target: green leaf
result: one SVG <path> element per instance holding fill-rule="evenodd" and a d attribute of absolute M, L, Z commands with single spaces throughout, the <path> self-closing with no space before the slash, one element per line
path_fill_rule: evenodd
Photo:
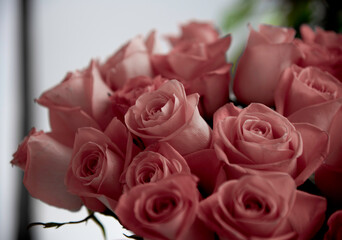
<path fill-rule="evenodd" d="M 239 1 L 238 4 L 234 5 L 231 9 L 224 17 L 222 28 L 227 31 L 232 29 L 237 26 L 245 20 L 252 12 L 254 8 L 256 1 L 244 0 L 243 1 Z"/>

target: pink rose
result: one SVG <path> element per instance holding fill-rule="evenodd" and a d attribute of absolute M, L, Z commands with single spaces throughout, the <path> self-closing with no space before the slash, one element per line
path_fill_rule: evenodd
<path fill-rule="evenodd" d="M 48 108 L 49 110 L 50 123 L 52 130 L 58 137 L 60 141 L 69 146 L 72 147 L 74 136 L 78 128 L 83 127 L 92 127 L 97 129 L 104 130 L 113 117 L 113 114 L 111 110 L 111 104 L 109 96 L 113 93 L 106 85 L 102 79 L 99 71 L 97 62 L 92 61 L 87 69 L 70 73 L 66 77 L 62 82 L 53 88 L 43 93 L 37 101 L 40 104 Z"/>
<path fill-rule="evenodd" d="M 238 100 L 246 104 L 253 102 L 259 102 L 267 105 L 272 106 L 274 101 L 274 91 L 283 70 L 299 59 L 300 53 L 293 43 L 295 32 L 293 28 L 288 28 L 265 25 L 259 25 L 259 32 L 257 32 L 250 27 L 250 33 L 248 41 L 243 54 L 238 63 L 234 80 L 234 92 Z"/>
<path fill-rule="evenodd" d="M 333 240 L 342 239 L 342 210 L 341 210 L 334 212 L 330 217 L 328 221 L 329 230 L 328 231 L 325 235 L 324 238 L 324 240 Z"/>
<path fill-rule="evenodd" d="M 218 158 L 226 163 L 226 171 L 229 178 L 237 178 L 244 174 L 249 173 L 256 174 L 266 171 L 276 171 L 288 173 L 294 178 L 297 185 L 300 185 L 320 166 L 327 154 L 328 142 L 328 135 L 323 131 L 309 124 L 292 124 L 289 120 L 278 113 L 262 104 L 253 103 L 243 109 L 237 108 L 232 104 L 228 104 L 219 109 L 214 116 L 214 130 L 213 145 L 216 151 Z"/>
<path fill-rule="evenodd" d="M 342 206 L 342 190 L 341 186 L 342 178 L 342 123 L 342 98 L 332 100 L 300 109 L 288 117 L 290 121 L 298 123 L 308 123 L 318 127 L 327 132 L 328 132 L 330 141 L 328 154 L 320 168 L 315 173 L 315 181 L 316 185 L 324 195 L 337 205 Z"/>
<path fill-rule="evenodd" d="M 156 73 L 168 79 L 176 79 L 183 83 L 187 94 L 196 93 L 200 93 L 200 101 L 199 108 L 202 115 L 207 118 L 211 118 L 213 113 L 221 106 L 228 101 L 229 95 L 229 90 L 230 72 L 231 64 L 227 63 L 226 58 L 226 53 L 230 45 L 231 39 L 230 35 L 210 43 L 195 41 L 182 41 L 175 46 L 167 55 L 152 55 L 152 62 Z"/>
<path fill-rule="evenodd" d="M 295 42 L 299 49 L 302 53 L 303 57 L 299 60 L 298 65 L 306 67 L 307 66 L 314 66 L 319 68 L 332 74 L 338 79 L 342 82 L 342 44 L 341 46 L 342 38 L 342 34 L 339 34 L 332 31 L 326 31 L 318 27 L 317 27 L 315 33 L 308 25 L 303 25 L 300 30 L 301 34 L 303 40 L 297 39 L 296 38 Z"/>
<path fill-rule="evenodd" d="M 180 173 L 191 174 L 190 169 L 188 165 L 182 156 L 172 147 L 167 143 L 160 142 L 156 144 L 151 145 L 142 152 L 139 153 L 132 161 L 121 177 L 122 179 L 121 181 L 124 185 L 124 189 L 127 191 L 138 185 L 144 184 L 152 182 L 157 182 L 172 175 Z"/>
<path fill-rule="evenodd" d="M 218 32 L 213 24 L 209 22 L 201 22 L 193 21 L 188 23 L 181 26 L 181 30 L 182 32 L 180 36 L 178 37 L 173 36 L 169 36 L 168 39 L 170 42 L 172 46 L 177 46 L 176 45 L 186 41 L 199 42 L 205 43 L 209 44 L 214 42 L 219 39 L 219 35 Z"/>
<path fill-rule="evenodd" d="M 214 237 L 201 222 L 196 219 L 200 196 L 196 186 L 196 182 L 194 177 L 190 175 L 176 174 L 162 180 L 157 183 L 152 183 L 136 186 L 126 193 L 122 195 L 115 210 L 116 215 L 118 216 L 122 225 L 145 239 L 166 240 L 171 240 L 175 239 L 180 240 L 188 240 L 197 239 L 199 240 L 214 239 Z"/>
<path fill-rule="evenodd" d="M 200 203 L 199 210 L 199 218 L 209 227 L 217 233 L 221 240 L 266 239 L 280 239 L 284 240 L 291 239 L 303 240 L 312 238 L 324 222 L 326 206 L 326 200 L 321 197 L 296 190 L 296 184 L 287 174 L 273 173 L 259 176 L 257 175 L 251 175 L 245 176 L 238 180 L 234 180 L 228 181 L 219 187 L 218 191 Z"/>
<path fill-rule="evenodd" d="M 143 94 L 136 100 L 136 104 L 129 108 L 125 116 L 125 122 L 129 130 L 137 136 L 141 138 L 146 146 L 156 142 L 167 142 L 182 155 L 206 148 L 209 146 L 211 139 L 211 129 L 200 115 L 197 107 L 199 99 L 199 94 L 193 94 L 186 96 L 184 88 L 182 84 L 176 80 L 169 80 L 153 92 Z"/>
<path fill-rule="evenodd" d="M 302 68 L 295 65 L 293 65 L 285 70 L 276 88 L 275 94 L 274 96 L 276 109 L 281 115 L 288 116 L 300 109 L 313 105 L 336 99 L 342 97 L 342 83 L 340 82 L 334 77 L 327 72 L 322 72 L 319 68 L 311 67 Z"/>
<path fill-rule="evenodd" d="M 129 161 L 133 150 L 132 139 L 124 125 L 118 120 L 114 118 L 104 133 L 93 128 L 80 128 L 77 133 L 75 138 L 75 142 L 72 155 L 65 181 L 69 191 L 81 197 L 85 205 L 91 210 L 101 212 L 105 210 L 105 206 L 102 202 L 102 198 L 107 198 L 116 203 L 122 193 L 122 187 L 119 181 L 120 176 L 124 170 L 125 162 Z"/>
<path fill-rule="evenodd" d="M 144 93 L 153 91 L 159 88 L 159 87 L 167 80 L 159 76 L 152 78 L 145 76 L 140 76 L 128 80 L 123 87 L 115 91 L 111 97 L 112 104 L 113 110 L 116 116 L 123 120 L 123 118 L 129 108 L 130 107 L 135 104 L 137 98 Z"/>
<path fill-rule="evenodd" d="M 64 180 L 71 157 L 72 149 L 58 142 L 50 133 L 38 132 L 33 128 L 23 141 L 19 146 L 17 151 L 13 155 L 12 164 L 20 167 L 24 172 L 24 177 L 23 182 L 31 196 L 54 206 L 74 211 L 78 210 L 82 205 L 81 199 L 75 195 L 69 193 L 64 183 Z"/>
<path fill-rule="evenodd" d="M 115 90 L 122 87 L 130 79 L 139 76 L 143 76 L 152 77 L 153 73 L 151 64 L 150 59 L 150 54 L 155 51 L 155 32 L 152 32 L 148 37 L 146 41 L 140 36 L 136 37 L 131 40 L 126 44 L 118 51 L 111 56 L 101 67 L 101 72 L 108 85 L 111 89 Z"/>

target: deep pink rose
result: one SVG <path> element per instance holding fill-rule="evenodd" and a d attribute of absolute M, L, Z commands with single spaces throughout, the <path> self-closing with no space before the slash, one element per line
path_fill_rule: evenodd
<path fill-rule="evenodd" d="M 318 27 L 317 27 L 315 32 L 307 25 L 302 25 L 300 30 L 302 39 L 303 40 L 297 39 L 294 41 L 302 53 L 303 57 L 298 61 L 298 65 L 306 67 L 307 66 L 314 66 L 319 68 L 332 74 L 338 79 L 342 82 L 342 34 L 339 34 L 332 31 L 326 31 Z"/>
<path fill-rule="evenodd" d="M 124 190 L 127 191 L 134 187 L 138 185 L 144 184 L 152 182 L 157 182 L 165 178 L 175 174 L 181 173 L 190 174 L 190 169 L 188 165 L 182 156 L 170 145 L 167 143 L 162 142 L 151 145 L 142 152 L 135 156 L 130 164 L 121 177 L 122 179 L 121 181 L 124 185 Z"/>
<path fill-rule="evenodd" d="M 226 163 L 227 178 L 237 178 L 242 175 L 248 173 L 256 174 L 266 171 L 276 171 L 288 173 L 294 178 L 297 185 L 300 185 L 320 166 L 327 154 L 328 142 L 328 135 L 323 131 L 318 128 L 306 123 L 296 124 L 292 124 L 289 120 L 273 110 L 262 104 L 253 103 L 243 109 L 238 108 L 231 104 L 227 104 L 218 110 L 214 116 L 214 131 L 213 144 L 217 154 L 218 158 Z"/>
<path fill-rule="evenodd" d="M 17 166 L 24 170 L 24 177 L 23 182 L 31 196 L 41 200 L 44 202 L 54 206 L 74 211 L 78 210 L 82 206 L 82 202 L 79 197 L 68 192 L 64 182 L 64 180 L 71 157 L 72 149 L 58 142 L 50 133 L 38 132 L 33 128 L 23 141 L 19 146 L 17 151 L 13 155 L 12 164 Z"/>
<path fill-rule="evenodd" d="M 265 25 L 259 25 L 259 33 L 250 27 L 250 33 L 246 47 L 238 63 L 234 80 L 234 92 L 238 100 L 246 104 L 253 102 L 258 102 L 272 107 L 274 100 L 274 91 L 283 70 L 299 59 L 300 54 L 293 42 L 295 34 L 295 29 Z"/>
<path fill-rule="evenodd" d="M 221 240 L 267 239 L 278 240 L 280 239 L 285 240 L 291 239 L 302 240 L 311 239 L 320 228 L 324 221 L 326 206 L 326 200 L 321 197 L 296 190 L 296 184 L 288 174 L 272 173 L 263 175 L 251 175 L 245 176 L 238 180 L 234 180 L 228 181 L 219 187 L 218 191 L 200 203 L 199 210 L 199 217 L 205 224 L 217 233 Z"/>
<path fill-rule="evenodd" d="M 188 23 L 181 26 L 181 35 L 177 37 L 178 36 L 169 36 L 168 39 L 173 47 L 180 43 L 189 41 L 193 42 L 212 43 L 219 39 L 219 35 L 218 32 L 213 24 L 209 22 L 201 22 L 193 21 Z"/>
<path fill-rule="evenodd" d="M 288 117 L 290 121 L 298 123 L 308 123 L 318 127 L 328 132 L 330 141 L 328 155 L 319 169 L 315 173 L 315 182 L 317 186 L 325 196 L 341 207 L 342 205 L 342 190 L 341 186 L 342 178 L 342 116 L 342 98 L 332 100 L 310 106 L 299 110 L 292 114 Z"/>
<path fill-rule="evenodd" d="M 114 114 L 123 120 L 123 118 L 129 108 L 130 107 L 135 104 L 137 98 L 144 93 L 154 91 L 160 87 L 166 80 L 160 76 L 154 77 L 156 78 L 152 78 L 145 76 L 140 76 L 128 80 L 123 87 L 115 91 L 111 97 L 112 105 Z"/>
<path fill-rule="evenodd" d="M 153 72 L 150 59 L 150 55 L 155 51 L 155 32 L 152 32 L 148 37 L 146 41 L 140 36 L 136 37 L 131 40 L 109 58 L 101 67 L 101 72 L 106 82 L 111 89 L 116 90 L 124 86 L 125 83 L 130 79 L 139 76 L 146 76 L 151 77 L 153 76 Z"/>
<path fill-rule="evenodd" d="M 337 79 L 327 72 L 322 72 L 319 68 L 311 67 L 302 68 L 295 65 L 293 65 L 286 69 L 283 74 L 276 88 L 274 99 L 277 112 L 285 116 L 288 116 L 300 109 L 313 105 L 336 99 L 342 97 L 342 83 Z"/>
<path fill-rule="evenodd" d="M 342 239 L 342 210 L 341 210 L 334 212 L 330 217 L 328 221 L 329 230 L 328 231 L 325 235 L 324 238 L 324 240 L 333 240 Z"/>
<path fill-rule="evenodd" d="M 180 240 L 199 240 L 214 239 L 214 235 L 196 218 L 199 202 L 200 195 L 196 187 L 196 180 L 192 175 L 176 174 L 162 180 L 156 183 L 150 183 L 137 186 L 126 193 L 122 195 L 116 208 L 115 212 L 123 226 L 145 239 L 164 240 L 171 240 L 175 239 Z"/>
<path fill-rule="evenodd" d="M 111 104 L 109 96 L 113 93 L 104 82 L 100 74 L 97 62 L 92 60 L 89 67 L 81 71 L 78 71 L 68 74 L 62 82 L 53 88 L 43 93 L 37 101 L 40 104 L 48 108 L 49 110 L 50 124 L 53 132 L 58 136 L 60 141 L 69 146 L 72 146 L 75 134 L 78 128 L 83 127 L 92 127 L 97 129 L 104 130 L 113 117 L 113 114 L 111 110 Z"/>
<path fill-rule="evenodd" d="M 227 36 L 210 43 L 198 41 L 182 41 L 175 46 L 167 55 L 152 55 L 152 62 L 156 73 L 168 79 L 176 79 L 183 83 L 187 94 L 196 93 L 200 93 L 200 101 L 199 108 L 202 115 L 207 118 L 211 118 L 213 113 L 221 106 L 228 101 L 229 93 L 229 85 L 231 64 L 227 63 L 226 58 L 226 53 L 230 45 L 231 40 L 231 36 Z"/>
<path fill-rule="evenodd" d="M 182 155 L 206 148 L 209 146 L 211 139 L 211 129 L 200 115 L 197 107 L 199 99 L 199 94 L 193 94 L 186 96 L 183 85 L 178 80 L 169 80 L 153 92 L 143 94 L 136 100 L 136 104 L 129 109 L 125 116 L 125 122 L 129 130 L 137 136 L 141 138 L 146 146 L 156 142 L 167 142 L 178 151 Z"/>
<path fill-rule="evenodd" d="M 69 191 L 81 197 L 85 205 L 91 210 L 101 212 L 105 210 L 105 206 L 102 202 L 106 197 L 116 203 L 122 193 L 122 187 L 119 181 L 120 176 L 124 170 L 125 162 L 129 161 L 132 153 L 132 140 L 125 126 L 118 120 L 114 118 L 104 133 L 100 131 L 89 127 L 79 129 L 76 135 L 72 156 L 69 166 L 65 181 Z"/>

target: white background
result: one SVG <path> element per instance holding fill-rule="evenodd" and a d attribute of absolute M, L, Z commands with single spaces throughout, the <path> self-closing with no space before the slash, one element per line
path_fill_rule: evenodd
<path fill-rule="evenodd" d="M 170 33 L 179 34 L 179 25 L 195 19 L 212 21 L 219 27 L 225 12 L 229 10 L 237 1 L 218 0 L 214 1 L 198 0 L 169 0 L 165 1 L 149 0 L 106 0 L 102 1 L 80 0 L 36 0 L 31 2 L 32 26 L 30 30 L 32 46 L 30 46 L 32 57 L 30 61 L 32 66 L 31 77 L 33 81 L 32 92 L 32 98 L 37 98 L 44 91 L 59 83 L 64 77 L 67 72 L 86 67 L 92 58 L 99 58 L 104 60 L 128 40 L 139 34 L 146 35 L 153 29 L 157 30 L 159 36 Z M 19 142 L 17 125 L 20 121 L 21 116 L 18 109 L 20 97 L 18 93 L 18 74 L 20 70 L 17 45 L 20 37 L 17 27 L 18 22 L 17 1 L 9 0 L 0 0 L 0 128 L 1 141 L 0 146 L 0 239 L 5 240 L 14 239 L 16 221 L 15 216 L 16 206 L 18 199 L 16 187 L 20 181 L 17 168 L 12 168 L 9 162 Z M 94 223 L 65 226 L 57 229 L 44 229 L 38 226 L 31 229 L 34 235 L 34 239 L 42 240 L 51 239 L 102 239 L 101 232 Z M 76 213 L 69 212 L 49 206 L 37 200 L 33 200 L 32 212 L 33 221 L 46 222 L 52 221 L 59 222 L 80 220 L 88 215 L 84 209 Z M 32 99 L 32 107 L 34 115 L 33 124 L 37 129 L 49 131 L 47 112 L 44 108 L 33 103 Z M 123 239 L 122 229 L 112 218 L 99 216 L 100 220 L 105 224 L 109 240 Z M 237 32 L 233 37 L 233 44 L 230 49 L 248 35 L 246 23 L 242 28 L 243 34 Z M 254 20 L 253 25 L 258 24 Z"/>

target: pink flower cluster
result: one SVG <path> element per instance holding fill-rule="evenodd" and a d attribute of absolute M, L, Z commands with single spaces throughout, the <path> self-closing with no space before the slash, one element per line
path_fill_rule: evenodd
<path fill-rule="evenodd" d="M 182 26 L 180 36 L 168 36 L 171 47 L 168 53 L 160 54 L 155 31 L 145 38 L 139 36 L 131 40 L 104 62 L 93 60 L 86 69 L 69 73 L 61 83 L 42 94 L 36 101 L 49 110 L 51 132 L 32 130 L 19 146 L 11 163 L 24 170 L 24 184 L 32 196 L 54 206 L 74 211 L 84 206 L 95 212 L 113 211 L 122 225 L 145 239 L 312 239 L 324 224 L 327 202 L 341 208 L 342 201 L 342 35 L 318 28 L 314 32 L 308 25 L 301 28 L 302 39 L 294 38 L 295 31 L 290 28 L 261 25 L 259 31 L 250 28 L 250 36 L 235 73 L 233 89 L 239 104 L 247 104 L 243 109 L 228 99 L 232 63 L 227 62 L 226 54 L 231 42 L 231 36 L 220 37 L 218 32 L 211 23 L 191 22 Z M 324 237 L 329 240 L 341 235 L 341 211 L 336 213 L 328 220 L 329 230 Z M 313 175 L 321 196 L 297 189 Z"/>

